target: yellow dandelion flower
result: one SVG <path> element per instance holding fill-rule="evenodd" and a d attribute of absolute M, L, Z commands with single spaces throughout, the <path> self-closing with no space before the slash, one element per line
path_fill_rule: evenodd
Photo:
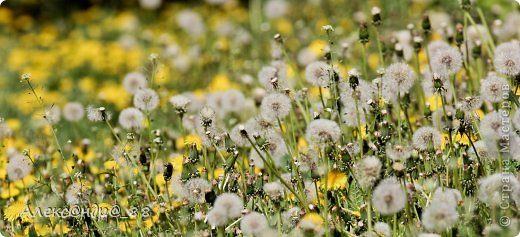
<path fill-rule="evenodd" d="M 304 219 L 312 222 L 318 225 L 322 225 L 323 223 L 324 222 L 322 217 L 318 214 L 314 212 L 309 212 L 311 213 L 307 213 L 303 218 Z"/>
<path fill-rule="evenodd" d="M 31 214 L 29 209 L 25 201 L 19 200 L 10 204 L 4 211 L 4 219 L 10 222 L 14 221 L 19 218 L 22 218 L 22 221 L 26 221 L 30 218 Z"/>
<path fill-rule="evenodd" d="M 334 170 L 330 171 L 327 175 L 327 187 L 329 190 L 346 189 L 348 188 L 348 179 L 347 175 L 342 172 Z"/>
<path fill-rule="evenodd" d="M 189 134 L 176 140 L 176 146 L 179 150 L 185 147 L 186 145 L 194 143 L 196 144 L 198 149 L 200 149 L 202 146 L 202 140 L 198 135 L 194 134 Z"/>

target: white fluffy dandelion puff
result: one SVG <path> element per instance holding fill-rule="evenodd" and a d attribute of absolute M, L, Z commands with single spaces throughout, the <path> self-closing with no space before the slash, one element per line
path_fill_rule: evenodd
<path fill-rule="evenodd" d="M 127 92 L 131 94 L 135 94 L 138 90 L 143 89 L 147 87 L 147 80 L 145 75 L 139 72 L 133 72 L 126 74 L 124 78 L 123 79 L 123 86 Z"/>
<path fill-rule="evenodd" d="M 396 213 L 403 209 L 405 207 L 406 199 L 406 194 L 398 181 L 394 178 L 386 178 L 377 185 L 373 192 L 372 202 L 376 210 L 380 213 L 384 215 L 388 215 Z"/>
<path fill-rule="evenodd" d="M 499 45 L 495 48 L 494 64 L 497 71 L 505 75 L 510 76 L 515 76 L 520 74 L 520 46 L 516 43 L 510 42 L 506 42 L 508 43 L 503 43 Z"/>
<path fill-rule="evenodd" d="M 186 112 L 187 108 L 187 107 L 191 102 L 191 100 L 187 97 L 183 95 L 174 95 L 176 96 L 172 96 L 169 101 L 176 110 L 178 113 L 183 114 Z"/>
<path fill-rule="evenodd" d="M 242 200 L 237 194 L 233 193 L 223 193 L 217 197 L 214 203 L 214 208 L 218 208 L 220 207 L 224 209 L 225 210 L 226 218 L 232 219 L 240 216 L 243 209 L 243 202 Z"/>
<path fill-rule="evenodd" d="M 22 179 L 28 175 L 33 169 L 33 164 L 31 160 L 27 157 L 17 152 L 13 152 L 13 153 L 8 155 L 9 159 L 9 163 L 8 161 L 6 172 L 7 170 L 7 176 L 10 181 L 16 181 Z"/>
<path fill-rule="evenodd" d="M 318 61 L 311 63 L 306 67 L 305 72 L 305 79 L 313 85 L 324 87 L 328 86 L 331 80 L 333 74 L 333 70 L 331 66 L 325 62 L 321 61 Z"/>
<path fill-rule="evenodd" d="M 139 110 L 135 108 L 127 108 L 122 111 L 121 112 L 119 116 L 119 124 L 125 129 L 141 129 L 144 125 L 144 114 Z"/>
<path fill-rule="evenodd" d="M 450 75 L 454 74 L 459 71 L 462 66 L 463 61 L 462 56 L 458 50 L 449 46 L 448 48 L 443 48 L 438 50 L 432 57 L 431 61 L 432 71 L 444 77 L 448 77 Z"/>
<path fill-rule="evenodd" d="M 423 151 L 427 150 L 430 146 L 435 149 L 440 148 L 442 140 L 442 138 L 441 133 L 434 128 L 432 127 L 421 127 L 414 132 L 413 137 L 413 144 L 415 148 L 421 151 Z"/>
<path fill-rule="evenodd" d="M 456 223 L 459 216 L 457 212 L 456 208 L 448 203 L 440 202 L 432 202 L 426 209 L 422 214 L 421 219 L 422 225 L 428 230 L 438 232 L 442 232 L 449 228 L 453 227 Z"/>
<path fill-rule="evenodd" d="M 356 163 L 354 169 L 356 178 L 359 183 L 360 187 L 367 188 L 372 187 L 375 182 L 379 179 L 381 171 L 382 165 L 381 161 L 377 157 L 373 156 L 367 156 L 361 160 Z"/>
<path fill-rule="evenodd" d="M 409 65 L 405 63 L 394 63 L 387 68 L 382 78 L 383 83 L 386 97 L 389 97 L 388 100 L 396 100 L 398 92 L 401 96 L 409 92 L 410 88 L 413 86 L 415 79 L 415 73 Z"/>
<path fill-rule="evenodd" d="M 487 204 L 492 206 L 506 205 L 502 202 L 516 202 L 516 205 L 520 205 L 520 182 L 517 177 L 509 173 L 498 173 L 479 179 L 479 190 L 478 199 Z"/>
<path fill-rule="evenodd" d="M 141 89 L 136 92 L 133 100 L 134 106 L 144 111 L 151 111 L 155 109 L 156 109 L 159 104 L 159 97 L 157 93 L 153 90 L 151 89 Z"/>
<path fill-rule="evenodd" d="M 504 89 L 510 90 L 509 89 L 509 85 L 508 81 L 504 78 L 496 75 L 490 75 L 485 78 L 485 79 L 481 81 L 480 94 L 481 98 L 486 101 L 493 102 L 493 103 L 502 101 L 503 99 L 504 93 Z"/>
<path fill-rule="evenodd" d="M 263 117 L 276 121 L 276 119 L 282 119 L 288 115 L 291 109 L 291 101 L 289 97 L 283 94 L 277 93 L 273 93 L 263 98 L 260 108 Z"/>
<path fill-rule="evenodd" d="M 267 218 L 263 215 L 257 212 L 251 212 L 243 217 L 240 224 L 240 228 L 242 232 L 246 235 L 255 235 L 261 233 L 264 229 L 268 227 L 268 225 Z"/>
<path fill-rule="evenodd" d="M 318 119 L 311 122 L 308 126 L 306 132 L 306 137 L 309 143 L 318 146 L 322 146 L 328 143 L 334 143 L 338 141 L 341 135 L 341 130 L 337 123 L 333 121 L 325 119 Z"/>
<path fill-rule="evenodd" d="M 71 102 L 66 104 L 63 108 L 63 117 L 68 121 L 72 122 L 76 122 L 82 119 L 85 113 L 85 110 L 82 104 L 78 102 Z"/>

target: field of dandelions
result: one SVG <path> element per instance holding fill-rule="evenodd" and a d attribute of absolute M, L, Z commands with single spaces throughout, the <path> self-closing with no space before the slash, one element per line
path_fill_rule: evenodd
<path fill-rule="evenodd" d="M 339 236 L 400 237 L 469 236 L 511 237 L 520 235 L 520 3 L 516 0 L 222 0 L 191 1 L 143 0 L 109 1 L 68 1 L 8 0 L 0 4 L 0 236 Z"/>

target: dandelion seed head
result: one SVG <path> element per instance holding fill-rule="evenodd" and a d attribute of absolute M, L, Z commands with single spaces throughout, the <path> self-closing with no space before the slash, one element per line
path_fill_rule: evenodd
<path fill-rule="evenodd" d="M 367 232 L 366 235 L 368 237 L 391 237 L 392 235 L 392 230 L 390 226 L 386 223 L 382 222 L 376 222 L 374 226 L 373 232 Z"/>
<path fill-rule="evenodd" d="M 354 168 L 356 176 L 360 186 L 367 188 L 372 187 L 375 182 L 379 179 L 382 167 L 382 164 L 378 157 L 372 156 L 368 156 L 360 160 L 356 163 Z"/>
<path fill-rule="evenodd" d="M 509 173 L 496 173 L 479 179 L 479 188 L 478 199 L 483 202 L 491 206 L 496 207 L 503 204 L 500 203 L 505 200 L 512 202 L 516 202 L 516 206 L 520 204 L 520 182 L 517 177 Z"/>
<path fill-rule="evenodd" d="M 499 45 L 495 48 L 494 55 L 494 63 L 496 70 L 502 74 L 509 76 L 515 76 L 520 74 L 520 44 L 511 42 L 507 42 Z"/>
<path fill-rule="evenodd" d="M 136 92 L 134 96 L 133 102 L 135 107 L 144 111 L 151 111 L 157 108 L 159 104 L 159 96 L 154 90 L 146 88 L 145 89 L 141 89 Z"/>
<path fill-rule="evenodd" d="M 495 103 L 495 102 L 499 102 L 503 100 L 504 89 L 502 88 L 509 87 L 509 83 L 508 82 L 505 78 L 495 75 L 489 75 L 483 80 L 481 80 L 480 95 L 483 100 Z"/>
<path fill-rule="evenodd" d="M 409 146 L 401 144 L 388 144 L 386 147 L 386 153 L 388 157 L 394 161 L 404 161 L 411 157 L 412 153 L 413 150 Z"/>
<path fill-rule="evenodd" d="M 185 186 L 189 200 L 194 203 L 204 203 L 205 201 L 205 193 L 210 192 L 212 187 L 210 183 L 206 180 L 202 178 L 192 178 L 186 182 Z"/>
<path fill-rule="evenodd" d="M 413 144 L 415 148 L 421 151 L 425 151 L 426 150 L 431 146 L 436 149 L 441 147 L 442 137 L 439 131 L 432 127 L 421 127 L 414 132 L 413 137 Z"/>
<path fill-rule="evenodd" d="M 383 215 L 388 215 L 396 213 L 403 209 L 405 205 L 406 201 L 406 194 L 399 183 L 395 178 L 386 178 L 377 185 L 373 191 L 372 200 L 374 207 L 377 211 Z"/>
<path fill-rule="evenodd" d="M 274 200 L 276 200 L 282 197 L 284 193 L 284 187 L 278 182 L 268 182 L 270 183 L 265 183 L 263 187 L 264 192 L 266 193 L 268 197 Z"/>
<path fill-rule="evenodd" d="M 123 79 L 123 86 L 127 92 L 131 94 L 135 94 L 138 90 L 143 89 L 147 87 L 147 80 L 145 75 L 139 72 L 133 72 L 126 74 L 124 78 Z"/>
<path fill-rule="evenodd" d="M 394 101 L 400 93 L 401 96 L 409 92 L 410 88 L 413 86 L 415 79 L 415 73 L 411 67 L 407 64 L 398 62 L 400 63 L 395 63 L 390 65 L 385 71 L 385 73 L 382 78 L 384 89 L 386 92 L 386 99 Z"/>
<path fill-rule="evenodd" d="M 435 40 L 437 41 L 433 41 L 428 44 L 427 48 L 429 55 L 433 56 L 434 55 L 435 55 L 440 51 L 444 49 L 450 48 L 450 45 L 444 41 L 440 40 Z"/>
<path fill-rule="evenodd" d="M 10 153 L 8 157 L 8 161 L 6 170 L 7 174 L 7 178 L 11 181 L 15 181 L 23 179 L 25 177 L 31 173 L 33 169 L 33 163 L 28 157 L 21 154 L 16 151 Z"/>
<path fill-rule="evenodd" d="M 287 87 L 287 83 L 286 78 L 282 76 L 277 68 L 273 66 L 264 66 L 258 73 L 258 78 L 263 87 L 269 92 L 281 91 L 282 89 Z"/>
<path fill-rule="evenodd" d="M 422 214 L 421 218 L 421 222 L 425 229 L 431 231 L 440 232 L 444 231 L 448 228 L 453 227 L 456 223 L 459 216 L 457 212 L 456 208 L 448 203 L 438 202 L 432 202 L 425 210 Z"/>
<path fill-rule="evenodd" d="M 289 97 L 283 94 L 277 93 L 272 93 L 267 96 L 263 99 L 260 107 L 263 118 L 271 119 L 274 121 L 285 118 L 289 113 L 291 109 L 291 101 Z"/>
<path fill-rule="evenodd" d="M 264 8 L 264 13 L 266 17 L 271 19 L 278 18 L 286 14 L 288 10 L 289 6 L 287 2 L 284 0 L 269 0 L 265 3 Z"/>
<path fill-rule="evenodd" d="M 461 193 L 457 189 L 445 188 L 437 188 L 433 194 L 432 199 L 432 203 L 434 202 L 445 203 L 454 207 L 456 207 L 458 204 L 462 199 Z"/>
<path fill-rule="evenodd" d="M 439 74 L 444 77 L 448 77 L 450 75 L 454 74 L 459 71 L 462 66 L 462 62 L 463 62 L 461 53 L 457 49 L 450 47 L 440 49 L 433 55 L 431 59 L 431 63 L 432 71 Z"/>
<path fill-rule="evenodd" d="M 242 232 L 246 235 L 255 235 L 261 233 L 264 229 L 268 227 L 268 223 L 266 217 L 263 215 L 257 212 L 251 212 L 243 217 L 240 223 L 240 228 Z"/>
<path fill-rule="evenodd" d="M 172 105 L 177 111 L 186 111 L 188 105 L 190 104 L 191 100 L 187 97 L 183 95 L 174 95 L 176 96 L 172 96 L 169 101 Z"/>
<path fill-rule="evenodd" d="M 138 109 L 130 107 L 130 108 L 123 109 L 119 115 L 119 124 L 125 129 L 129 129 L 127 130 L 134 129 L 138 130 L 144 127 L 144 114 Z"/>
<path fill-rule="evenodd" d="M 49 123 L 53 124 L 57 124 L 61 119 L 61 112 L 60 108 L 56 106 L 52 106 L 52 107 L 45 111 L 45 118 Z"/>
<path fill-rule="evenodd" d="M 227 217 L 227 213 L 225 208 L 221 206 L 215 206 L 207 213 L 206 218 L 207 221 L 210 225 L 215 227 L 224 226 L 229 220 Z"/>
<path fill-rule="evenodd" d="M 494 111 L 487 114 L 481 119 L 479 127 L 479 131 L 482 137 L 485 137 L 486 139 L 495 140 L 495 141 L 499 139 L 509 131 L 511 130 L 510 125 L 509 117 L 502 117 L 503 111 Z"/>
<path fill-rule="evenodd" d="M 226 218 L 231 219 L 232 219 L 236 218 L 240 216 L 243 209 L 243 205 L 244 205 L 242 200 L 237 194 L 233 193 L 224 193 L 219 195 L 216 199 L 214 203 L 214 208 L 222 208 L 225 210 L 225 214 Z"/>
<path fill-rule="evenodd" d="M 76 122 L 82 119 L 85 113 L 85 110 L 82 104 L 78 102 L 68 102 L 63 108 L 63 117 L 68 121 L 72 122 Z"/>
<path fill-rule="evenodd" d="M 330 65 L 323 61 L 318 61 L 310 63 L 306 66 L 305 73 L 305 77 L 307 81 L 313 85 L 318 86 L 324 87 L 328 86 L 331 80 L 332 76 L 333 70 Z"/>
<path fill-rule="evenodd" d="M 311 122 L 308 126 L 306 132 L 306 137 L 308 142 L 312 144 L 320 147 L 329 143 L 334 143 L 338 141 L 341 135 L 341 130 L 337 123 L 333 121 L 325 119 L 318 119 Z"/>

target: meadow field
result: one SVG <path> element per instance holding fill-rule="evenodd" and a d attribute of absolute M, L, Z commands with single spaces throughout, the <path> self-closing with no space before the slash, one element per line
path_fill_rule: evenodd
<path fill-rule="evenodd" d="M 520 237 L 520 0 L 153 0 L 8 0 L 0 2 L 0 236 L 247 236 L 264 237 L 281 236 L 450 237 L 459 236 Z"/>

